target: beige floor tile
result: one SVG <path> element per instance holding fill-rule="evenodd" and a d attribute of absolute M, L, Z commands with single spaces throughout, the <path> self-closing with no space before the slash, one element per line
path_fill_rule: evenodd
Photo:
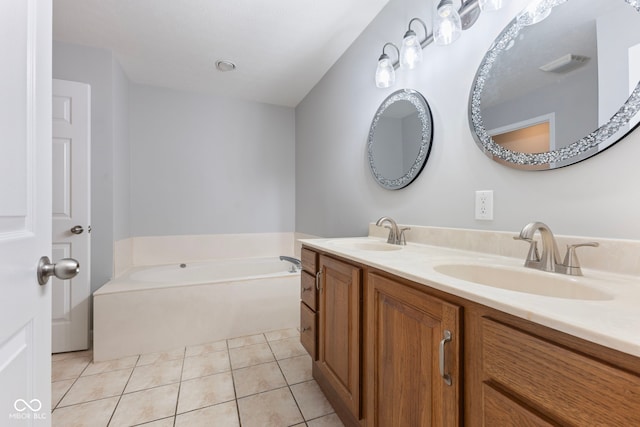
<path fill-rule="evenodd" d="M 254 335 L 236 338 L 228 340 L 229 349 L 241 347 L 251 345 L 265 343 L 266 341 L 264 334 L 257 334 Z"/>
<path fill-rule="evenodd" d="M 131 378 L 126 386 L 125 393 L 128 393 L 163 385 L 180 382 L 182 370 L 183 360 L 179 359 L 163 362 L 159 362 L 151 365 L 137 366 L 133 371 Z"/>
<path fill-rule="evenodd" d="M 52 427 L 106 427 L 118 402 L 119 397 L 112 397 L 86 403 L 55 409 L 52 414 Z"/>
<path fill-rule="evenodd" d="M 312 358 L 307 354 L 305 355 L 279 360 L 278 362 L 288 384 L 295 384 L 313 379 L 312 374 Z"/>
<path fill-rule="evenodd" d="M 52 362 L 64 360 L 72 358 L 84 357 L 88 357 L 92 358 L 93 353 L 91 348 L 88 350 L 76 351 L 72 352 L 68 352 L 52 354 Z"/>
<path fill-rule="evenodd" d="M 123 391 L 133 369 L 124 369 L 115 371 L 94 375 L 79 378 L 73 385 L 59 404 L 60 407 L 67 406 L 99 399 L 120 395 Z"/>
<path fill-rule="evenodd" d="M 229 352 L 233 369 L 237 369 L 262 363 L 273 362 L 275 359 L 272 352 L 268 344 L 264 343 L 265 344 L 257 344 L 238 348 L 230 349 Z"/>
<path fill-rule="evenodd" d="M 225 340 L 200 345 L 190 346 L 186 347 L 186 356 L 188 357 L 192 356 L 196 356 L 205 354 L 220 351 L 227 351 L 227 344 Z"/>
<path fill-rule="evenodd" d="M 307 427 L 307 424 L 305 423 L 302 423 L 298 424 L 294 425 L 296 426 L 291 426 L 294 427 Z"/>
<path fill-rule="evenodd" d="M 268 342 L 269 341 L 273 341 L 280 340 L 288 338 L 299 337 L 300 335 L 296 328 L 289 328 L 291 329 L 286 329 L 271 331 L 264 334 Z"/>
<path fill-rule="evenodd" d="M 182 380 L 192 379 L 217 373 L 228 371 L 230 370 L 229 357 L 227 351 L 220 351 L 218 352 L 210 353 L 199 356 L 187 357 L 184 360 L 184 364 L 182 376 Z"/>
<path fill-rule="evenodd" d="M 52 381 L 58 381 L 68 379 L 74 379 L 80 376 L 83 370 L 88 366 L 92 359 L 90 355 L 73 357 L 52 362 Z"/>
<path fill-rule="evenodd" d="M 185 351 L 184 347 L 164 352 L 159 352 L 142 354 L 137 362 L 137 366 L 149 365 L 150 364 L 167 361 L 181 359 L 185 356 Z"/>
<path fill-rule="evenodd" d="M 88 365 L 86 369 L 82 372 L 82 376 L 91 375 L 107 372 L 134 367 L 138 359 L 138 355 L 124 358 L 94 363 L 93 362 Z"/>
<path fill-rule="evenodd" d="M 56 382 L 52 382 L 51 389 L 52 387 L 51 408 L 55 408 L 74 382 L 75 380 L 65 380 Z"/>
<path fill-rule="evenodd" d="M 303 355 L 307 353 L 303 346 L 301 345 L 299 337 L 294 337 L 281 340 L 268 342 L 277 360 Z"/>
<path fill-rule="evenodd" d="M 344 427 L 344 425 L 339 418 L 335 413 L 328 415 L 308 421 L 307 422 L 308 427 Z"/>
<path fill-rule="evenodd" d="M 238 403 L 241 422 L 243 427 L 278 427 L 294 425 L 304 421 L 288 387 L 283 388 L 262 393 L 239 399 Z"/>
<path fill-rule="evenodd" d="M 182 413 L 229 401 L 235 399 L 234 387 L 231 371 L 219 374 L 212 375 L 181 382 L 177 413 Z"/>
<path fill-rule="evenodd" d="M 165 418 L 163 419 L 150 422 L 149 423 L 139 424 L 140 427 L 174 427 L 175 417 L 168 417 L 170 418 Z"/>
<path fill-rule="evenodd" d="M 316 382 L 313 380 L 291 386 L 291 390 L 300 409 L 306 421 L 335 412 L 332 407 L 323 394 Z"/>
<path fill-rule="evenodd" d="M 286 386 L 286 382 L 276 361 L 264 364 L 256 365 L 236 370 L 233 373 L 234 382 L 238 398 L 254 394 L 279 388 Z"/>
<path fill-rule="evenodd" d="M 198 410 L 177 415 L 176 418 L 175 427 L 239 427 L 239 423 L 236 402 L 230 401 Z"/>
<path fill-rule="evenodd" d="M 179 384 L 172 384 L 142 391 L 123 395 L 116 409 L 112 420 L 108 427 L 129 426 L 162 419 L 173 416 L 175 413 L 176 403 L 178 395 Z"/>

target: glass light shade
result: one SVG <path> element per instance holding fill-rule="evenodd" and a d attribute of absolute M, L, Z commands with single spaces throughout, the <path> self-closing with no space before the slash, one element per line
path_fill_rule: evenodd
<path fill-rule="evenodd" d="M 503 0 L 479 0 L 479 6 L 482 11 L 496 11 L 502 8 L 503 4 Z"/>
<path fill-rule="evenodd" d="M 404 69 L 413 69 L 417 64 L 421 62 L 423 57 L 422 48 L 419 40 L 415 33 L 409 31 L 403 40 L 400 52 L 400 67 Z"/>
<path fill-rule="evenodd" d="M 379 88 L 387 88 L 391 86 L 395 83 L 395 70 L 392 63 L 389 58 L 384 55 L 379 59 L 375 75 L 376 85 Z"/>
<path fill-rule="evenodd" d="M 447 45 L 452 43 L 460 37 L 462 30 L 461 19 L 456 9 L 450 4 L 445 3 L 439 6 L 435 15 L 434 22 L 434 29 L 433 31 L 435 44 L 440 45 Z"/>

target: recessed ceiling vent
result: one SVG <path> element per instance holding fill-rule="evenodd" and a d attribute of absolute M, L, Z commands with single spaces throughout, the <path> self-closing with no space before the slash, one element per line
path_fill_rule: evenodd
<path fill-rule="evenodd" d="M 562 74 L 563 73 L 567 73 L 576 69 L 586 64 L 590 59 L 589 57 L 585 56 L 571 54 L 567 54 L 539 67 L 539 69 L 546 72 L 550 72 Z"/>
<path fill-rule="evenodd" d="M 235 70 L 236 66 L 236 65 L 233 61 L 227 60 L 222 59 L 217 61 L 216 62 L 216 67 L 219 71 L 224 72 Z"/>

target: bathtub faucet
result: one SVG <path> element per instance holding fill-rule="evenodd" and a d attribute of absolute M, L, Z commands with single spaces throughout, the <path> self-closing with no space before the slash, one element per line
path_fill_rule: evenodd
<path fill-rule="evenodd" d="M 290 269 L 289 272 L 294 273 L 302 269 L 302 265 L 300 260 L 296 258 L 287 256 L 281 256 L 278 258 L 282 261 L 287 261 L 291 263 L 292 263 L 291 271 Z"/>

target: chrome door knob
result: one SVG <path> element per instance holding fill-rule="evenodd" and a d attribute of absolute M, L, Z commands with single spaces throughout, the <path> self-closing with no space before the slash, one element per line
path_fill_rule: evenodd
<path fill-rule="evenodd" d="M 78 261 L 72 258 L 64 258 L 53 264 L 48 257 L 44 256 L 40 258 L 38 265 L 37 272 L 38 283 L 41 285 L 45 285 L 48 281 L 50 276 L 54 276 L 61 280 L 65 280 L 73 278 L 79 273 L 80 269 Z"/>
<path fill-rule="evenodd" d="M 70 229 L 70 232 L 77 235 L 82 234 L 84 230 L 82 226 L 78 225 L 76 225 Z"/>

